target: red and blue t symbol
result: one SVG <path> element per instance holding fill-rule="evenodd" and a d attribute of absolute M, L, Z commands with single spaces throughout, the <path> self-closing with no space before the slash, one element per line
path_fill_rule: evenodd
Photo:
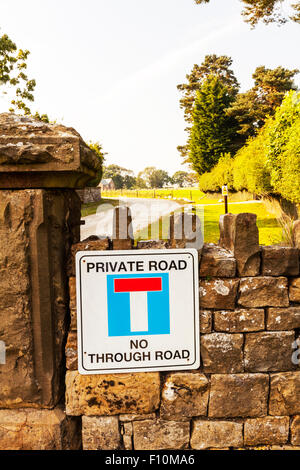
<path fill-rule="evenodd" d="M 159 274 L 111 275 L 107 275 L 107 296 L 108 318 L 108 336 L 124 336 L 141 335 L 170 334 L 170 314 L 169 291 L 169 273 L 161 273 Z"/>

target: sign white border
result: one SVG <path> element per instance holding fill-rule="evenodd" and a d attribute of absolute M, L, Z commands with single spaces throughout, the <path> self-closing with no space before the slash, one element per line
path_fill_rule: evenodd
<path fill-rule="evenodd" d="M 184 249 L 132 250 L 82 251 L 76 252 L 76 295 L 77 317 L 78 349 L 78 370 L 80 374 L 85 375 L 143 372 L 166 371 L 195 370 L 200 367 L 200 325 L 199 302 L 199 271 L 198 250 L 191 248 L 182 248 Z M 150 366 L 130 367 L 127 364 L 126 368 L 112 367 L 88 370 L 83 365 L 83 341 L 82 294 L 81 263 L 82 257 L 89 257 L 106 256 L 108 257 L 117 256 L 136 255 L 155 255 L 190 254 L 193 260 L 193 303 L 194 305 L 193 320 L 194 331 L 193 331 L 195 359 L 192 364 L 178 365 Z"/>

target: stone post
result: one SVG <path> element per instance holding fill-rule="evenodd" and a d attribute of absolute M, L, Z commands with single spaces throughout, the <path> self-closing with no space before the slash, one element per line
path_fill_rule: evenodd
<path fill-rule="evenodd" d="M 242 213 L 238 214 L 226 214 L 221 216 L 219 224 L 220 232 L 220 246 L 231 252 L 236 259 L 237 263 L 238 276 L 257 276 L 260 271 L 261 255 L 260 257 L 259 235 L 258 228 L 256 224 L 256 215 L 251 213 Z"/>
<path fill-rule="evenodd" d="M 66 265 L 71 245 L 79 241 L 80 231 L 80 201 L 74 189 L 84 187 L 89 181 L 97 179 L 100 162 L 74 129 L 54 124 L 47 124 L 28 118 L 7 113 L 0 115 L 0 343 L 5 345 L 5 361 L 0 362 L 0 408 L 54 408 L 63 397 L 64 381 L 64 347 L 70 319 Z M 14 418 L 10 417 L 8 421 L 12 422 Z"/>

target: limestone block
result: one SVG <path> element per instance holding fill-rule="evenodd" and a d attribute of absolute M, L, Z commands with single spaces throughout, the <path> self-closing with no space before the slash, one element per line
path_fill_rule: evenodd
<path fill-rule="evenodd" d="M 234 309 L 236 300 L 239 281 L 238 279 L 215 279 L 211 280 L 201 280 L 199 285 L 200 301 L 200 307 L 204 309 L 208 308 L 217 309 Z"/>
<path fill-rule="evenodd" d="M 69 370 L 77 370 L 78 368 L 78 362 L 77 341 L 77 332 L 71 330 L 68 335 L 65 349 L 66 363 L 66 368 Z"/>
<path fill-rule="evenodd" d="M 267 405 L 269 389 L 269 378 L 267 374 L 234 374 L 228 375 L 219 374 L 211 376 L 211 386 L 209 406 L 209 417 L 221 418 L 234 417 L 258 417 L 267 415 Z"/>
<path fill-rule="evenodd" d="M 35 406 L 54 407 L 63 394 L 64 380 L 64 347 L 68 323 L 68 290 L 65 266 L 71 243 L 79 240 L 80 202 L 76 194 L 71 190 L 1 190 L 0 251 L 0 340 L 6 344 L 6 364 L 0 366 L 0 408 Z"/>
<path fill-rule="evenodd" d="M 137 242 L 137 249 L 166 249 L 170 248 L 170 246 L 169 241 L 161 240 L 141 240 Z"/>
<path fill-rule="evenodd" d="M 76 278 L 74 277 L 70 277 L 69 280 L 69 304 L 71 321 L 70 322 L 70 329 L 76 331 L 77 329 L 77 316 L 76 295 Z"/>
<path fill-rule="evenodd" d="M 264 309 L 259 309 L 252 308 L 248 309 L 238 309 L 231 311 L 221 310 L 223 311 L 214 311 L 214 327 L 215 331 L 221 331 L 235 333 L 239 333 L 257 331 L 264 330 L 265 322 L 265 316 Z"/>
<path fill-rule="evenodd" d="M 300 328 L 300 306 L 298 307 L 276 308 L 269 308 L 267 311 L 267 330 L 289 330 L 296 329 Z"/>
<path fill-rule="evenodd" d="M 245 370 L 249 372 L 260 372 L 283 371 L 288 371 L 296 368 L 292 362 L 292 346 L 295 339 L 294 331 L 281 331 L 279 332 L 267 332 L 249 333 L 245 335 Z"/>
<path fill-rule="evenodd" d="M 119 417 L 119 421 L 122 423 L 130 422 L 135 421 L 143 421 L 147 419 L 155 419 L 156 417 L 156 413 L 154 412 L 155 413 L 139 414 L 120 414 Z"/>
<path fill-rule="evenodd" d="M 61 407 L 52 410 L 39 410 L 29 409 L 7 410 L 0 410 L 0 450 L 76 450 L 80 448 L 81 442 L 81 432 L 79 419 L 67 417 Z"/>
<path fill-rule="evenodd" d="M 190 436 L 190 422 L 186 421 L 179 422 L 173 421 L 151 420 L 147 420 L 143 421 L 137 421 L 133 423 L 134 437 L 134 450 L 153 450 L 170 449 L 179 450 L 188 448 Z"/>
<path fill-rule="evenodd" d="M 119 429 L 119 421 L 117 416 L 82 416 L 82 442 L 83 450 L 116 450 L 120 448 L 121 441 L 121 437 Z"/>
<path fill-rule="evenodd" d="M 214 333 L 201 335 L 201 355 L 203 363 L 203 371 L 206 373 L 238 373 L 244 371 L 243 356 L 243 345 L 244 339 L 242 334 Z"/>
<path fill-rule="evenodd" d="M 238 302 L 240 306 L 253 308 L 260 307 L 285 307 L 289 306 L 288 289 L 287 278 L 281 277 L 276 278 L 274 277 L 262 276 L 264 277 L 249 277 L 240 279 L 239 296 Z"/>
<path fill-rule="evenodd" d="M 228 251 L 216 245 L 212 244 L 204 244 L 200 264 L 200 277 L 204 277 L 208 276 L 213 277 L 235 277 L 236 273 L 236 261 L 232 254 Z"/>
<path fill-rule="evenodd" d="M 296 278 L 295 278 L 290 281 L 289 290 L 289 295 L 290 301 L 300 303 L 300 277 Z"/>
<path fill-rule="evenodd" d="M 300 415 L 298 415 L 293 417 L 291 425 L 291 444 L 296 446 L 300 446 Z"/>
<path fill-rule="evenodd" d="M 287 372 L 283 373 L 271 374 L 270 388 L 269 414 L 276 416 L 287 416 L 300 414 L 300 402 L 299 398 L 300 394 L 300 372 Z"/>
<path fill-rule="evenodd" d="M 101 162 L 97 154 L 86 145 L 79 134 L 72 128 L 56 124 L 45 123 L 28 116 L 21 116 L 3 112 L 0 116 L 0 188 L 8 189 L 27 188 L 83 188 L 93 183 L 98 184 L 101 174 Z"/>
<path fill-rule="evenodd" d="M 201 309 L 200 310 L 200 332 L 203 333 L 210 333 L 212 330 L 212 317 L 213 315 L 211 310 Z"/>
<path fill-rule="evenodd" d="M 229 421 L 219 421 L 196 419 L 194 419 L 191 437 L 191 445 L 192 449 L 200 450 L 212 448 L 243 447 L 243 424 L 241 423 Z"/>
<path fill-rule="evenodd" d="M 220 246 L 232 252 L 237 262 L 237 271 L 239 276 L 257 276 L 260 271 L 260 258 L 259 235 L 258 229 L 256 223 L 256 215 L 249 213 L 242 213 L 238 214 L 226 214 L 221 216 L 219 224 L 220 228 Z"/>
<path fill-rule="evenodd" d="M 133 426 L 132 422 L 126 422 L 122 424 L 121 432 L 122 436 L 123 446 L 125 450 L 132 450 L 133 448 Z"/>
<path fill-rule="evenodd" d="M 272 417 L 268 416 L 262 418 L 248 419 L 245 421 L 244 430 L 244 443 L 246 446 L 269 445 L 275 445 L 286 444 L 288 440 L 289 436 L 289 417 L 276 416 Z"/>
<path fill-rule="evenodd" d="M 171 420 L 180 421 L 195 416 L 202 416 L 207 414 L 207 407 L 209 395 L 209 381 L 202 373 L 182 372 L 177 372 L 169 375 L 166 380 L 163 387 L 160 414 L 161 418 L 165 420 Z"/>
<path fill-rule="evenodd" d="M 151 413 L 158 408 L 160 401 L 160 378 L 158 372 L 150 373 L 106 374 L 100 375 L 81 375 L 76 371 L 67 371 L 66 378 L 66 413 L 69 415 L 79 416 L 77 415 L 98 416 L 124 414 L 132 413 L 141 414 Z"/>
<path fill-rule="evenodd" d="M 299 249 L 292 247 L 288 247 L 273 245 L 275 246 L 266 246 L 262 247 L 262 275 L 269 276 L 295 276 L 299 275 Z"/>

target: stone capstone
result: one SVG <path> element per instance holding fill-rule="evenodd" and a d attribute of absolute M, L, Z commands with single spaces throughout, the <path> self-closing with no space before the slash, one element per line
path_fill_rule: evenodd
<path fill-rule="evenodd" d="M 17 115 L 10 113 L 2 113 L 0 117 L 0 189 L 43 188 L 83 188 L 90 185 L 97 185 L 101 176 L 101 161 L 95 152 L 88 147 L 77 132 L 72 128 L 56 124 L 45 123 L 30 117 Z"/>

